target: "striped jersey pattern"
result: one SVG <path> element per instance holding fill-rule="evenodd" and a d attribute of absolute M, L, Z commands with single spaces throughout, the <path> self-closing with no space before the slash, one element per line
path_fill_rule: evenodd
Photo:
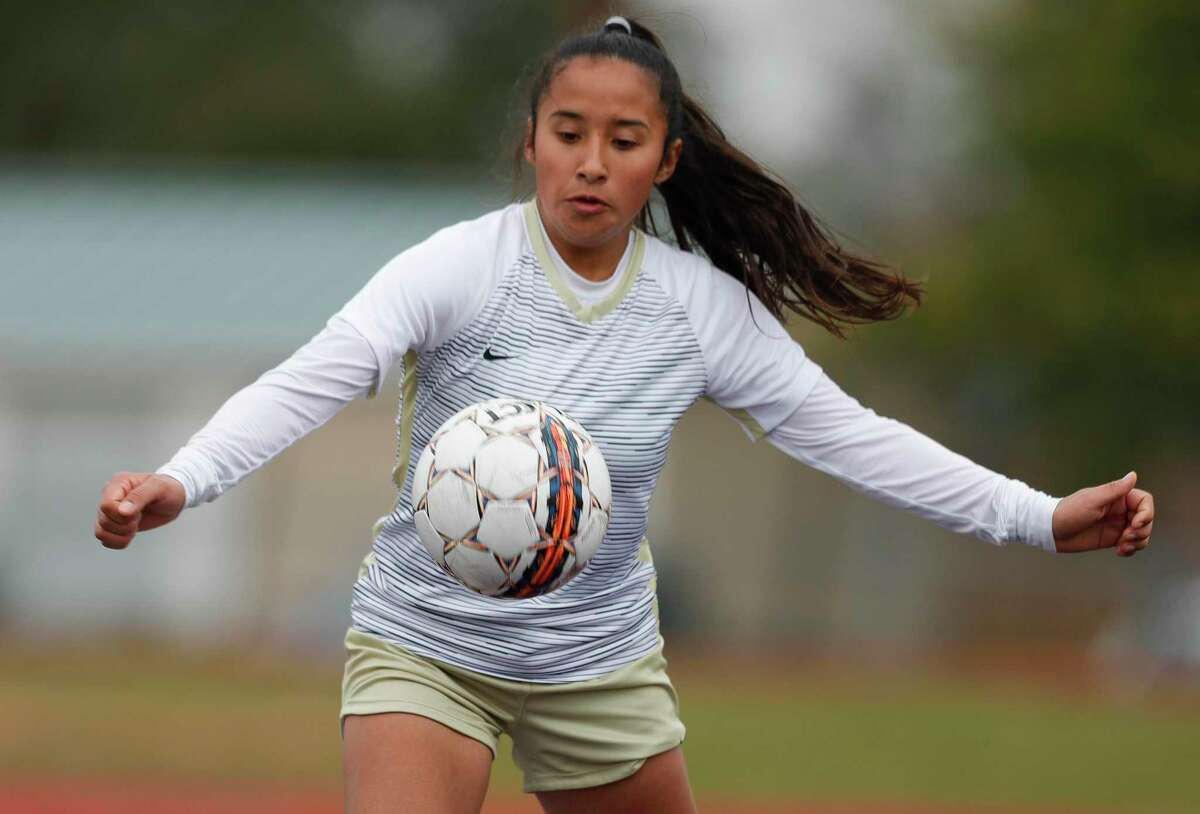
<path fill-rule="evenodd" d="M 398 498 L 392 513 L 377 522 L 373 545 L 352 597 L 352 625 L 426 656 L 489 675 L 527 682 L 567 682 L 599 677 L 652 651 L 659 641 L 653 586 L 654 568 L 643 546 L 650 500 L 678 419 L 706 391 L 706 369 L 701 349 L 684 308 L 649 275 L 634 267 L 632 284 L 615 308 L 592 320 L 580 319 L 552 286 L 534 250 L 527 248 L 501 277 L 478 315 L 439 347 L 405 355 L 405 380 L 399 413 Z M 474 594 L 438 568 L 423 547 L 415 530 L 409 497 L 416 460 L 439 426 L 466 405 L 492 398 L 537 399 L 561 409 L 585 427 L 603 452 L 612 480 L 612 517 L 605 540 L 585 569 L 566 585 L 541 597 L 502 599 Z"/>

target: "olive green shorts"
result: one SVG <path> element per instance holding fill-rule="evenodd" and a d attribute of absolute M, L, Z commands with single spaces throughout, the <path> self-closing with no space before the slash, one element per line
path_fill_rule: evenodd
<path fill-rule="evenodd" d="M 344 639 L 348 655 L 343 678 L 340 720 L 344 727 L 345 716 L 404 711 L 429 718 L 488 746 L 494 758 L 502 731 L 513 739 L 512 758 L 523 773 L 525 792 L 583 788 L 613 782 L 634 774 L 649 757 L 676 747 L 685 739 L 676 693 L 667 675 L 661 636 L 657 648 L 644 657 L 602 677 L 582 681 L 551 684 L 522 682 L 493 677 L 421 656 L 377 636 L 350 627 Z"/>

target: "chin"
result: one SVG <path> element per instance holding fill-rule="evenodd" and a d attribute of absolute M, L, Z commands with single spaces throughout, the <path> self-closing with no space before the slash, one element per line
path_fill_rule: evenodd
<path fill-rule="evenodd" d="M 569 217 L 559 223 L 560 232 L 574 244 L 582 247 L 593 248 L 603 245 L 620 231 L 620 226 L 608 217 L 602 218 L 587 218 Z M 568 215 L 575 215 L 571 211 Z"/>
<path fill-rule="evenodd" d="M 614 230 L 610 225 L 598 226 L 594 228 L 573 226 L 565 232 L 571 241 L 577 245 L 592 248 L 602 245 L 610 239 Z"/>

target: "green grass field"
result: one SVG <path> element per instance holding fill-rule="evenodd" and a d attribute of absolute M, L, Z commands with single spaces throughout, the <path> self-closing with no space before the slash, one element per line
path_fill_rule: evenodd
<path fill-rule="evenodd" d="M 946 670 L 916 672 L 865 665 L 765 664 L 727 656 L 704 661 L 670 660 L 688 731 L 685 747 L 694 788 L 699 799 L 993 804 L 1042 810 L 1200 812 L 1200 689 L 1179 687 L 1146 698 L 1121 703 L 1094 691 L 1072 689 L 1073 680 L 1037 681 L 1015 668 L 983 683 L 980 671 Z M 0 780 L 31 778 L 209 784 L 278 785 L 336 792 L 341 783 L 337 723 L 340 663 L 265 661 L 246 652 L 192 655 L 158 647 L 125 643 L 62 646 L 55 652 L 7 642 L 0 661 Z M 492 795 L 519 795 L 519 781 L 506 746 L 493 774 Z"/>

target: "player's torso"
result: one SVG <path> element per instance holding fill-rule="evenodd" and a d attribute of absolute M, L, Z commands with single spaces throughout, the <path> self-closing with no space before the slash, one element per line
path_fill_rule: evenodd
<path fill-rule="evenodd" d="M 473 669 L 524 680 L 575 680 L 603 673 L 652 647 L 658 635 L 651 583 L 655 572 L 643 545 L 649 505 L 676 423 L 707 386 L 704 361 L 686 313 L 638 262 L 618 296 L 596 309 L 565 300 L 533 249 L 522 252 L 499 277 L 482 309 L 463 327 L 435 348 L 407 354 L 398 416 L 397 499 L 393 511 L 375 525 L 372 561 L 356 587 L 353 607 L 355 623 L 420 652 Z M 410 492 L 415 462 L 439 426 L 465 406 L 496 397 L 540 400 L 559 408 L 584 426 L 604 454 L 612 483 L 612 514 L 605 540 L 584 570 L 561 589 L 530 599 L 500 599 L 474 594 L 440 569 L 424 549 L 413 525 Z"/>
<path fill-rule="evenodd" d="M 603 572 L 633 561 L 645 529 L 647 511 L 654 484 L 665 462 L 671 434 L 683 413 L 702 393 L 706 382 L 703 360 L 683 310 L 644 273 L 639 273 L 611 311 L 583 320 L 560 297 L 532 254 L 521 257 L 503 279 L 477 318 L 439 348 L 417 356 L 408 470 L 437 428 L 462 407 L 490 398 L 538 399 L 559 408 L 580 422 L 602 448 L 613 486 L 613 514 L 608 536 L 587 571 Z M 406 498 L 411 474 L 406 471 L 400 509 L 405 518 L 412 514 Z"/>

